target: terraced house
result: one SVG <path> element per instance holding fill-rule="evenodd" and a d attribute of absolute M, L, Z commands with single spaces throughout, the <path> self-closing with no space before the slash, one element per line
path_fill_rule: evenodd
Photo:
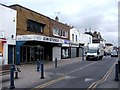
<path fill-rule="evenodd" d="M 54 61 L 56 57 L 59 61 L 62 58 L 67 58 L 70 56 L 69 53 L 69 40 L 70 27 L 67 25 L 60 22 L 58 17 L 55 18 L 55 20 L 52 19 L 39 13 L 24 7 L 19 5 L 11 5 L 10 8 L 15 9 L 17 12 L 17 28 L 16 35 L 17 33 L 16 51 L 16 64 L 27 63 L 36 62 L 34 61 L 41 60 L 47 60 Z M 67 56 L 66 54 L 67 52 Z"/>

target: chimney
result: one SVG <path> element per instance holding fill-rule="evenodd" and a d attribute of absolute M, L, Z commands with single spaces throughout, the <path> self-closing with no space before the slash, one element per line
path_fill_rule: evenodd
<path fill-rule="evenodd" d="M 55 21 L 59 22 L 59 19 L 57 15 L 55 18 Z"/>

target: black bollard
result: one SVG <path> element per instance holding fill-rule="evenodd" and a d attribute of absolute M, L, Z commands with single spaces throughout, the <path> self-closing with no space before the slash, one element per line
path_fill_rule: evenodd
<path fill-rule="evenodd" d="M 118 72 L 118 64 L 116 64 L 115 67 L 115 81 L 119 81 Z"/>
<path fill-rule="evenodd" d="M 15 66 L 13 65 L 11 65 L 10 72 L 10 89 L 15 89 L 14 82 L 14 76 Z"/>
<path fill-rule="evenodd" d="M 42 60 L 41 65 L 41 79 L 44 79 L 44 65 Z"/>
<path fill-rule="evenodd" d="M 41 61 L 37 60 L 37 70 L 39 73 L 40 69 L 40 62 Z"/>
<path fill-rule="evenodd" d="M 57 68 L 57 58 L 55 58 L 55 68 Z"/>
<path fill-rule="evenodd" d="M 82 47 L 82 61 L 84 61 L 84 49 Z"/>
<path fill-rule="evenodd" d="M 118 69 L 120 75 L 120 61 L 118 61 Z"/>
<path fill-rule="evenodd" d="M 18 72 L 15 72 L 15 79 L 19 79 L 18 76 Z"/>

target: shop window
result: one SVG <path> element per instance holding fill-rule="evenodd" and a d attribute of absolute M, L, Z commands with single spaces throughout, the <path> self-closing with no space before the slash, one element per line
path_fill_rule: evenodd
<path fill-rule="evenodd" d="M 28 19 L 27 22 L 27 31 L 29 31 L 37 33 L 43 33 L 44 28 L 45 24 L 42 24 L 38 22 L 31 20 Z"/>
<path fill-rule="evenodd" d="M 69 51 L 68 48 L 64 48 L 63 50 L 62 48 L 62 58 L 68 58 L 70 56 L 68 55 Z"/>

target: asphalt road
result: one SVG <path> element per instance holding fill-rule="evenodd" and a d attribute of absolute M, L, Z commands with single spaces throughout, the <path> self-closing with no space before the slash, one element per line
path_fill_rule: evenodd
<path fill-rule="evenodd" d="M 51 78 L 49 81 L 38 84 L 37 83 L 35 88 L 89 88 L 96 87 L 97 83 L 104 82 L 109 75 L 109 74 L 113 68 L 114 65 L 117 60 L 117 58 L 113 57 L 105 57 L 101 60 L 95 61 L 83 61 L 76 63 L 71 64 L 56 68 L 45 70 L 45 72 L 49 73 Z M 95 83 L 96 85 L 94 85 Z"/>

